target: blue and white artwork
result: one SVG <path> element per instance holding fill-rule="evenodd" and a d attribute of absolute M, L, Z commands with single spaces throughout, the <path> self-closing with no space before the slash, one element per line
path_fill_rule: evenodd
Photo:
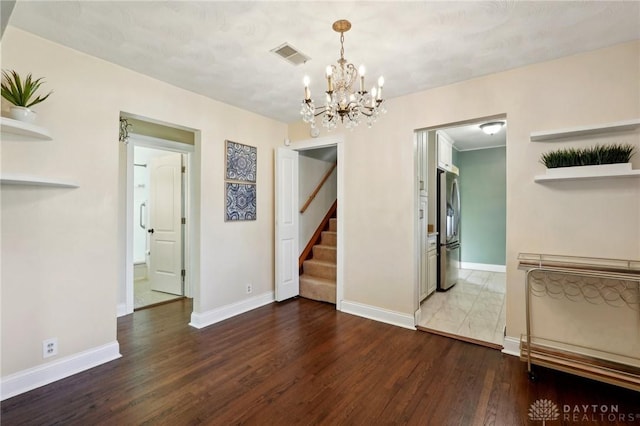
<path fill-rule="evenodd" d="M 226 180 L 250 182 L 256 183 L 257 163 L 257 149 L 258 148 L 233 142 L 226 140 Z"/>
<path fill-rule="evenodd" d="M 225 221 L 241 221 L 256 220 L 256 184 L 249 184 L 226 182 L 226 208 Z"/>

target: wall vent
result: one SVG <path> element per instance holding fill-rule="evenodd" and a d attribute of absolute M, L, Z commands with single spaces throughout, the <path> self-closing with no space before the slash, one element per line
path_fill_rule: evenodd
<path fill-rule="evenodd" d="M 295 48 L 287 43 L 285 43 L 271 50 L 272 52 L 294 65 L 300 65 L 305 63 L 311 58 L 306 55 L 300 52 Z"/>

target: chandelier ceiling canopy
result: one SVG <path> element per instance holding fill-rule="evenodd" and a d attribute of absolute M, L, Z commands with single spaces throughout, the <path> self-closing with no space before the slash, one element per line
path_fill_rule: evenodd
<path fill-rule="evenodd" d="M 336 128 L 338 121 L 344 124 L 348 129 L 356 126 L 362 121 L 366 121 L 369 127 L 374 123 L 379 115 L 386 112 L 383 103 L 382 91 L 385 79 L 380 75 L 377 86 L 372 87 L 369 93 L 365 88 L 365 68 L 363 64 L 358 69 L 344 58 L 344 33 L 350 30 L 352 24 L 347 20 L 338 20 L 332 25 L 333 30 L 340 33 L 340 57 L 337 61 L 337 65 L 330 65 L 326 67 L 326 75 L 327 87 L 324 105 L 316 107 L 311 97 L 311 93 L 309 88 L 310 80 L 308 76 L 304 76 L 304 98 L 300 112 L 305 123 L 309 123 L 312 129 L 316 128 L 316 116 L 322 116 L 322 126 L 330 130 Z M 359 87 L 357 91 L 353 86 L 359 79 Z"/>

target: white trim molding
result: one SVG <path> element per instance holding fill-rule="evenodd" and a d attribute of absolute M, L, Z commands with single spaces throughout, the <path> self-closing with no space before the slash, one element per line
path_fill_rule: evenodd
<path fill-rule="evenodd" d="M 499 272 L 506 273 L 506 265 L 501 265 L 483 264 L 479 263 L 461 262 L 460 264 L 462 269 L 467 269 L 483 271 L 494 272 Z"/>
<path fill-rule="evenodd" d="M 189 325 L 195 328 L 200 329 L 214 324 L 235 316 L 252 310 L 271 303 L 275 302 L 274 292 L 270 291 L 254 297 L 230 304 L 201 313 L 193 312 L 191 315 L 191 321 Z"/>
<path fill-rule="evenodd" d="M 336 310 L 343 310 L 341 305 L 344 295 L 344 251 L 345 234 L 344 229 L 345 205 L 344 201 L 345 197 L 345 175 L 344 166 L 346 162 L 344 141 L 345 137 L 342 133 L 328 136 L 303 140 L 289 143 L 289 147 L 300 152 L 301 151 L 332 146 L 336 146 L 337 152 L 337 205 L 339 206 L 337 210 L 337 239 L 336 278 Z"/>
<path fill-rule="evenodd" d="M 127 308 L 127 304 L 125 303 L 119 303 L 117 306 L 117 317 L 120 317 L 133 313 L 133 311 L 129 312 Z"/>
<path fill-rule="evenodd" d="M 116 341 L 78 353 L 44 364 L 6 376 L 1 378 L 0 393 L 0 400 L 4 400 L 84 371 L 114 360 L 120 358 L 119 345 L 117 341 Z"/>
<path fill-rule="evenodd" d="M 409 329 L 416 330 L 415 325 L 415 319 L 413 315 L 398 312 L 360 303 L 342 300 L 341 311 L 347 313 L 359 316 L 381 322 Z"/>
<path fill-rule="evenodd" d="M 518 338 L 509 336 L 504 336 L 503 347 L 502 353 L 514 356 L 520 357 L 520 341 Z"/>

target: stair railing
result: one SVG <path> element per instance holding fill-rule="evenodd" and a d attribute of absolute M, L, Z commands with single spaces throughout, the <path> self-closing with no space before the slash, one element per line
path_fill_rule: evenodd
<path fill-rule="evenodd" d="M 300 210 L 300 213 L 303 214 L 307 209 L 320 190 L 324 184 L 328 179 L 335 169 L 337 165 L 336 161 L 323 177 L 319 184 L 316 187 Z"/>

